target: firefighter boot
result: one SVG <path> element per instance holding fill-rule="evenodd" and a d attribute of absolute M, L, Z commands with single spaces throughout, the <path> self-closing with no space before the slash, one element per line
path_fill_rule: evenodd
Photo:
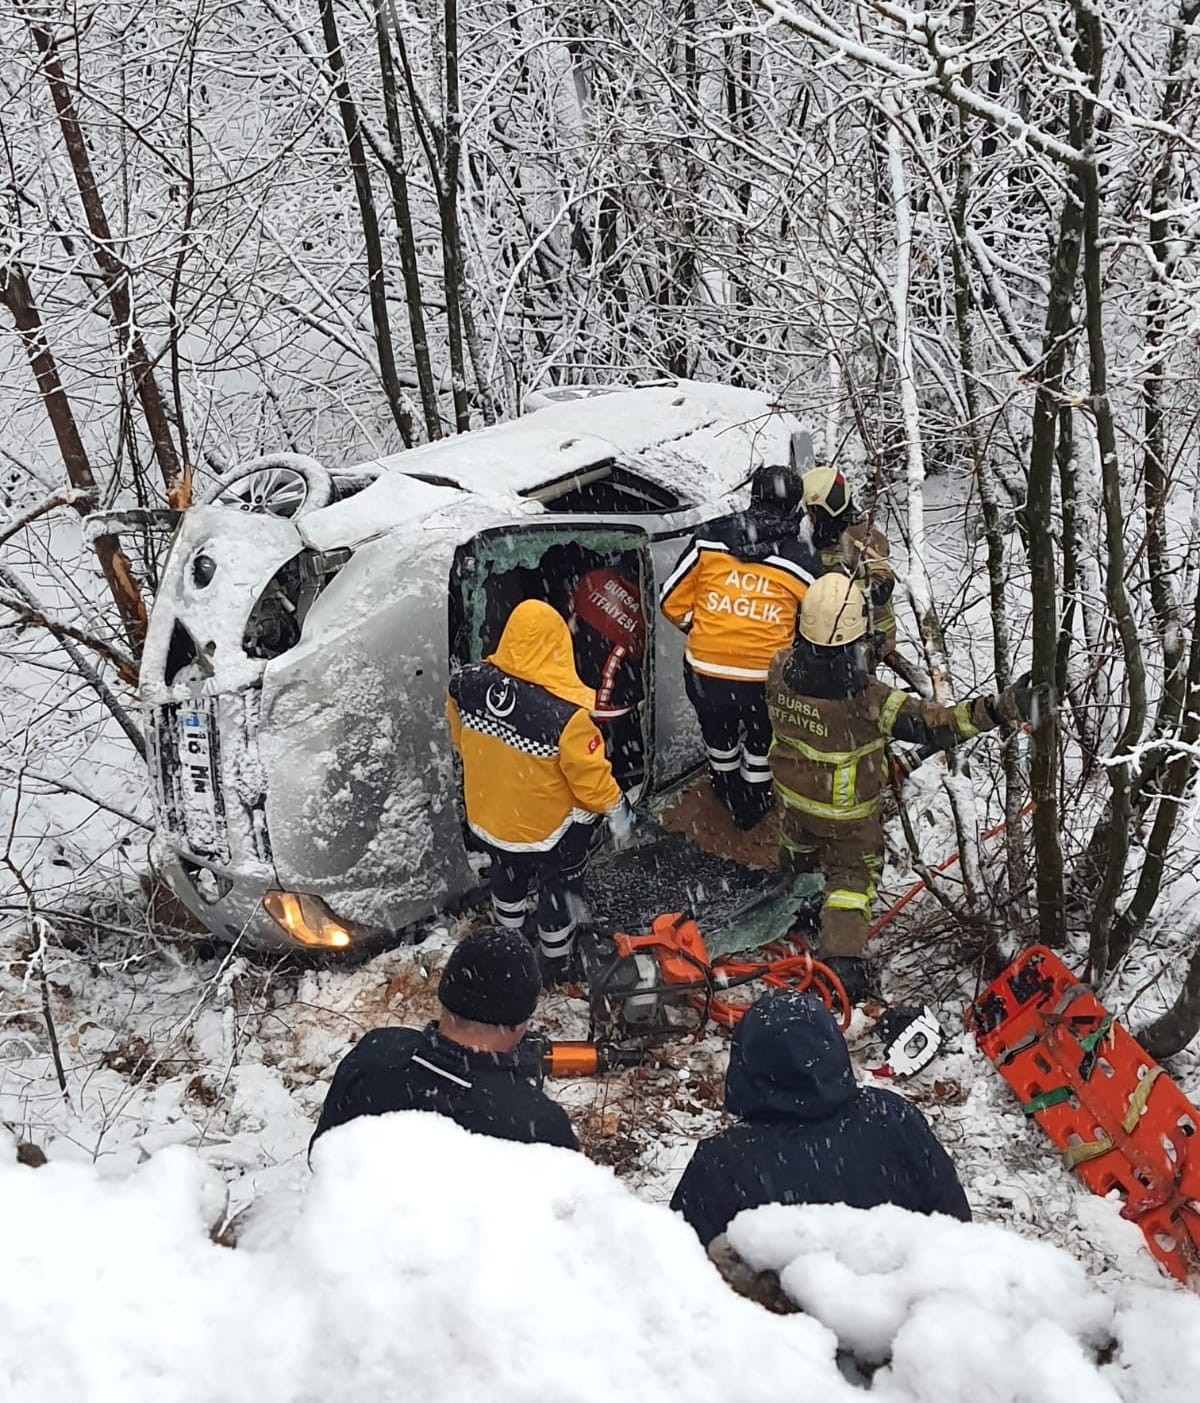
<path fill-rule="evenodd" d="M 864 959 L 847 956 L 831 956 L 822 961 L 840 980 L 851 1008 L 878 997 L 880 992 L 877 973 L 872 963 Z"/>
<path fill-rule="evenodd" d="M 538 953 L 538 963 L 543 991 L 549 992 L 567 985 L 581 983 L 583 963 L 580 957 L 578 943 L 572 931 L 572 938 L 569 944 L 548 947 L 544 935 Z"/>
<path fill-rule="evenodd" d="M 735 827 L 744 832 L 754 829 L 774 809 L 775 797 L 772 785 L 748 782 L 740 775 L 736 777 L 737 785 L 731 795 L 731 813 Z"/>

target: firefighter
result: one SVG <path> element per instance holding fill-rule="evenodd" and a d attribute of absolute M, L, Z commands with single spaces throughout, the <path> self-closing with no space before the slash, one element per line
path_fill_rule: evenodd
<path fill-rule="evenodd" d="M 543 978 L 548 987 L 568 978 L 576 925 L 585 897 L 585 872 L 597 820 L 605 816 L 617 841 L 627 839 L 634 814 L 615 780 L 600 734 L 590 716 L 596 694 L 577 678 L 568 624 L 552 606 L 540 600 L 525 600 L 512 611 L 495 652 L 483 662 L 462 669 L 452 680 L 446 709 L 452 743 L 462 761 L 467 826 L 491 856 L 491 895 L 495 920 L 502 929 L 523 930 L 527 897 L 533 884 L 538 888 L 537 927 Z"/>
<path fill-rule="evenodd" d="M 685 654 L 685 684 L 703 735 L 713 789 L 740 829 L 752 828 L 772 806 L 769 748 L 772 735 L 763 687 L 773 655 L 792 641 L 799 604 L 822 565 L 801 535 L 803 499 L 799 475 L 785 466 L 762 466 L 753 475 L 749 509 L 706 524 L 696 533 L 663 586 L 659 606 L 669 621 L 689 634 Z"/>
<path fill-rule="evenodd" d="M 776 793 L 782 808 L 781 863 L 792 873 L 821 870 L 824 877 L 824 900 L 820 915 L 820 954 L 840 976 L 851 999 L 859 1003 L 873 987 L 865 951 L 877 878 L 883 867 L 884 844 L 879 809 L 887 774 L 886 746 L 891 739 L 946 749 L 1008 720 L 1027 720 L 1033 693 L 1026 685 L 946 707 L 885 686 L 869 672 L 868 605 L 862 590 L 844 574 L 831 572 L 821 577 L 804 597 L 794 646 L 773 658 L 766 688 L 774 741 L 770 758 Z"/>
<path fill-rule="evenodd" d="M 646 630 L 640 588 L 617 568 L 605 566 L 588 571 L 575 584 L 568 599 L 569 626 L 574 637 L 574 651 L 579 672 L 586 685 L 595 687 L 596 704 L 592 714 L 606 738 L 609 756 L 624 785 L 632 786 L 644 780 L 644 743 L 642 733 L 642 711 Z"/>
<path fill-rule="evenodd" d="M 812 541 L 825 571 L 838 570 L 859 581 L 867 595 L 877 657 L 909 680 L 908 671 L 895 653 L 896 629 L 893 595 L 896 580 L 889 560 L 890 549 L 887 539 L 867 518 L 857 511 L 845 475 L 830 466 L 815 467 L 803 475 L 804 504 L 810 525 Z"/>

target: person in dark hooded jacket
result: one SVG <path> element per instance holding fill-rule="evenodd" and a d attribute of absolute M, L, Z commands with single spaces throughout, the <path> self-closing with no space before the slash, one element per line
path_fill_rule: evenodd
<path fill-rule="evenodd" d="M 856 1085 L 845 1041 L 828 1009 L 816 998 L 808 994 L 780 993 L 764 996 L 751 1006 L 733 1033 L 724 1106 L 739 1122 L 699 1143 L 676 1188 L 670 1207 L 681 1213 L 707 1247 L 741 1211 L 768 1204 L 842 1203 L 859 1209 L 887 1203 L 922 1213 L 941 1213 L 969 1222 L 970 1210 L 952 1162 L 917 1108 L 893 1092 Z"/>

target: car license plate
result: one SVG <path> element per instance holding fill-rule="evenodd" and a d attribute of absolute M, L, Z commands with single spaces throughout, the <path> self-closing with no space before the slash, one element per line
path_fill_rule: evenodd
<path fill-rule="evenodd" d="M 202 698 L 181 705 L 179 712 L 179 753 L 181 798 L 185 830 L 190 848 L 199 856 L 228 856 L 226 828 L 219 773 L 219 750 L 214 701 Z"/>

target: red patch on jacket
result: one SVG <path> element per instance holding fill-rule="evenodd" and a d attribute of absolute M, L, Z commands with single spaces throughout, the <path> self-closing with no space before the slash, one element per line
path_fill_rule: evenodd
<path fill-rule="evenodd" d="M 588 753 L 593 754 L 598 749 L 601 744 L 601 737 L 597 735 L 598 736 L 593 737 L 588 746 Z"/>

